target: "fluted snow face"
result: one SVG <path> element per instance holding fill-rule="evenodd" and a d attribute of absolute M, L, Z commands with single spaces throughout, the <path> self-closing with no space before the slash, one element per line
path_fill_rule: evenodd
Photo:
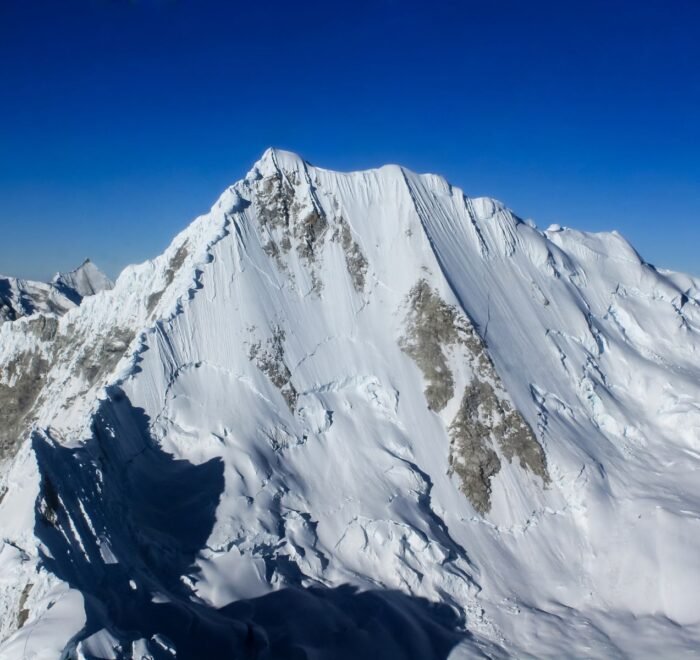
<path fill-rule="evenodd" d="M 0 631 L 8 657 L 70 647 L 89 655 L 117 645 L 126 656 L 176 649 L 185 658 L 198 638 L 181 638 L 178 616 L 198 621 L 202 631 L 224 624 L 226 650 L 251 644 L 247 621 L 283 656 L 277 622 L 291 602 L 312 613 L 320 592 L 345 611 L 363 612 L 365 599 L 336 590 L 347 583 L 400 608 L 424 637 L 397 651 L 385 641 L 399 636 L 386 613 L 377 648 L 401 657 L 426 657 L 426 641 L 436 657 L 502 653 L 579 657 L 679 653 L 698 644 L 700 495 L 695 478 L 700 440 L 700 290 L 693 278 L 651 269 L 617 234 L 587 234 L 557 227 L 541 232 L 492 199 L 470 199 L 439 176 L 414 174 L 396 166 L 345 174 L 312 167 L 291 153 L 269 150 L 250 172 L 179 236 L 161 258 L 126 270 L 114 285 L 48 325 L 24 319 L 0 326 L 0 394 L 8 404 L 0 524 L 7 538 L 0 552 Z M 418 615 L 421 598 L 446 604 L 472 636 L 452 636 L 457 622 Z M 291 619 L 285 634 L 302 647 L 311 645 L 302 622 Z M 363 616 L 344 621 L 363 640 Z M 244 599 L 255 615 L 226 607 Z M 132 601 L 131 615 L 116 604 Z"/>

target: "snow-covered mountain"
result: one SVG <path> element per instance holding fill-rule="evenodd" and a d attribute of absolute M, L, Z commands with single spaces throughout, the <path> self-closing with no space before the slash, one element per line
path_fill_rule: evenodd
<path fill-rule="evenodd" d="M 83 298 L 90 296 L 105 290 L 109 290 L 113 288 L 114 284 L 90 259 L 85 259 L 81 265 L 75 270 L 65 273 L 57 273 L 51 283 L 63 292 L 77 304 L 81 302 Z"/>
<path fill-rule="evenodd" d="M 351 174 L 315 168 L 291 153 L 271 150 L 155 260 L 125 269 L 115 284 L 61 315 L 37 314 L 0 325 L 0 658 L 233 658 L 692 657 L 700 643 L 700 283 L 689 276 L 653 269 L 619 234 L 590 234 L 559 227 L 541 231 L 492 199 L 470 198 L 437 175 L 417 175 L 395 165 Z"/>
<path fill-rule="evenodd" d="M 67 273 L 57 273 L 50 283 L 46 283 L 3 276 L 0 276 L 0 322 L 16 320 L 18 318 L 38 313 L 61 315 L 81 302 L 83 298 L 113 287 L 113 283 L 87 258 L 79 268 Z"/>

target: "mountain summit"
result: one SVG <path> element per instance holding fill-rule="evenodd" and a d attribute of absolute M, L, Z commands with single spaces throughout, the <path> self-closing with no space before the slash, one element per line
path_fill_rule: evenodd
<path fill-rule="evenodd" d="M 57 273 L 51 283 L 62 291 L 78 305 L 83 298 L 113 288 L 114 284 L 88 257 L 78 268 L 67 273 Z"/>
<path fill-rule="evenodd" d="M 60 315 L 41 313 L 0 324 L 0 657 L 192 658 L 262 658 L 681 657 L 700 645 L 700 488 L 700 284 L 690 276 L 654 269 L 617 233 L 590 234 L 556 226 L 543 232 L 491 198 L 471 198 L 436 174 L 418 175 L 396 165 L 347 174 L 313 167 L 294 154 L 271 149 L 156 259 L 126 269 L 111 288 Z M 106 285 L 85 263 L 80 273 L 55 279 L 81 295 Z"/>

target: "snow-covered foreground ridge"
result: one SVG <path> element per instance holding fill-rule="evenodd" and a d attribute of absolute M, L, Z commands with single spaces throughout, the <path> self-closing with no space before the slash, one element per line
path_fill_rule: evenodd
<path fill-rule="evenodd" d="M 492 199 L 470 199 L 439 176 L 415 174 L 396 166 L 349 174 L 318 169 L 287 152 L 268 150 L 244 179 L 230 188 L 157 259 L 125 269 L 112 290 L 98 292 L 61 316 L 40 313 L 0 324 L 0 658 L 230 658 L 691 657 L 700 641 L 700 284 L 688 276 L 653 269 L 620 235 L 535 228 Z"/>

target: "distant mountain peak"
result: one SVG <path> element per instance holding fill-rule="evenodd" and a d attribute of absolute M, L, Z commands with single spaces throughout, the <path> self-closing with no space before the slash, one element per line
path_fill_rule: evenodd
<path fill-rule="evenodd" d="M 87 257 L 78 267 L 71 271 L 63 273 L 57 273 L 51 281 L 47 283 L 0 275 L 0 322 L 11 321 L 37 313 L 62 315 L 82 302 L 84 298 L 105 290 L 113 289 L 114 283 Z"/>
<path fill-rule="evenodd" d="M 77 304 L 85 297 L 96 294 L 101 291 L 113 289 L 114 284 L 87 256 L 78 268 L 71 271 L 63 273 L 57 273 L 51 283 Z"/>

